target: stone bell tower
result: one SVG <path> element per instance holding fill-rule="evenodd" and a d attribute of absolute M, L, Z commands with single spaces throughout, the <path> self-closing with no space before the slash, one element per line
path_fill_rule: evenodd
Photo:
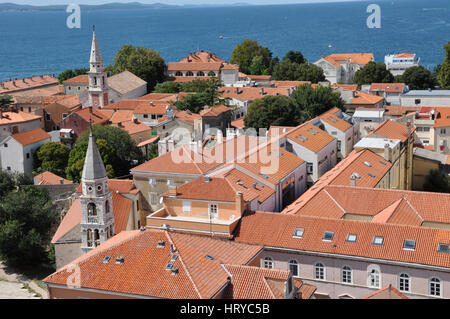
<path fill-rule="evenodd" d="M 107 74 L 104 68 L 104 63 L 96 36 L 95 29 L 94 26 L 92 45 L 90 59 L 90 71 L 88 72 L 89 82 L 89 106 L 95 111 L 104 107 L 104 106 L 109 104 L 109 89 L 107 79 Z"/>
<path fill-rule="evenodd" d="M 81 180 L 82 188 L 82 195 L 80 196 L 81 210 L 81 223 L 82 241 L 81 248 L 84 254 L 99 245 L 114 235 L 114 218 L 112 200 L 112 192 L 109 191 L 107 174 L 102 159 L 92 132 L 91 131 Z"/>

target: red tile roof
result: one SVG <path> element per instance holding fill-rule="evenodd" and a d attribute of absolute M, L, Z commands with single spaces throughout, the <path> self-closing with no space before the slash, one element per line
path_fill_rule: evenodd
<path fill-rule="evenodd" d="M 316 153 L 318 152 L 335 140 L 334 137 L 319 128 L 315 126 L 309 122 L 307 122 L 290 131 L 287 135 L 288 139 Z"/>
<path fill-rule="evenodd" d="M 285 288 L 290 277 L 290 270 L 271 269 L 247 266 L 226 264 L 224 266 L 231 275 L 231 281 L 223 297 L 226 299 L 280 299 L 284 298 Z"/>
<path fill-rule="evenodd" d="M 94 111 L 89 107 L 72 113 L 73 114 L 77 114 L 87 122 L 89 122 L 92 120 L 93 125 L 100 124 L 107 122 L 111 117 L 113 113 L 111 110 L 107 110 L 101 109 L 103 110 Z"/>
<path fill-rule="evenodd" d="M 405 84 L 403 83 L 372 83 L 369 90 L 371 92 L 378 91 L 382 91 L 392 93 L 402 93 L 405 88 Z"/>
<path fill-rule="evenodd" d="M 11 135 L 11 137 L 24 146 L 25 146 L 42 141 L 46 139 L 51 139 L 51 136 L 45 132 L 45 131 L 40 128 L 36 128 L 38 129 L 35 129 Z"/>
<path fill-rule="evenodd" d="M 218 71 L 222 68 L 222 63 L 220 62 L 197 62 L 183 63 L 179 62 L 177 63 L 168 63 L 168 71 Z"/>
<path fill-rule="evenodd" d="M 85 75 L 80 75 L 69 79 L 63 82 L 63 84 L 89 84 L 89 78 L 87 74 Z"/>
<path fill-rule="evenodd" d="M 242 129 L 246 128 L 245 127 L 245 120 L 244 118 L 240 118 L 240 119 L 235 120 L 231 122 L 231 126 L 235 128 Z"/>
<path fill-rule="evenodd" d="M 439 115 L 436 120 L 434 126 L 435 127 L 450 127 L 450 109 L 442 107 L 443 108 L 439 108 Z"/>
<path fill-rule="evenodd" d="M 327 123 L 332 126 L 343 132 L 345 132 L 353 126 L 349 123 L 342 119 L 338 116 L 336 115 L 340 110 L 339 108 L 335 107 L 319 116 L 319 118 Z"/>
<path fill-rule="evenodd" d="M 353 105 L 375 105 L 383 101 L 385 97 L 370 94 L 360 91 L 356 91 L 354 96 L 355 96 L 352 100 L 350 104 Z"/>
<path fill-rule="evenodd" d="M 73 184 L 73 182 L 63 178 L 51 172 L 47 171 L 44 172 L 34 177 L 35 180 L 38 181 L 38 185 L 50 185 L 69 184 Z"/>
<path fill-rule="evenodd" d="M 363 299 L 410 299 L 391 285 L 390 285 L 386 287 L 376 291 L 362 298 Z"/>
<path fill-rule="evenodd" d="M 176 113 L 175 114 L 175 118 L 182 121 L 190 124 L 193 125 L 195 120 L 200 120 L 201 118 L 201 116 L 199 114 L 193 113 L 190 111 L 180 111 Z"/>
<path fill-rule="evenodd" d="M 261 247 L 205 237 L 178 233 L 170 233 L 158 230 L 122 232 L 71 263 L 80 267 L 80 287 L 101 290 L 107 292 L 125 293 L 140 296 L 147 296 L 165 298 L 189 299 L 212 298 L 224 288 L 228 281 L 228 274 L 221 264 L 233 264 L 242 265 L 247 263 L 260 252 Z M 45 283 L 67 285 L 69 274 L 66 266 L 44 279 Z M 170 262 L 177 271 L 175 275 L 165 268 Z M 175 261 L 171 261 L 171 248 L 175 248 L 175 254 L 179 256 Z M 115 259 L 120 256 L 125 260 L 122 264 L 116 264 Z M 157 248 L 158 241 L 164 241 L 165 245 L 161 248 Z M 105 256 L 111 256 L 111 260 L 107 264 L 104 261 Z M 212 260 L 205 257 L 211 256 Z"/>
<path fill-rule="evenodd" d="M 324 57 L 328 60 L 334 61 L 339 61 L 350 60 L 350 63 L 353 63 L 363 65 L 373 61 L 373 54 L 371 53 L 344 53 L 340 54 L 332 54 L 326 57 Z"/>
<path fill-rule="evenodd" d="M 58 79 L 51 75 L 44 75 L 42 76 L 34 76 L 30 78 L 19 79 L 15 80 L 7 81 L 0 82 L 3 85 L 0 85 L 0 94 L 10 93 L 25 90 L 36 89 L 40 87 L 43 87 L 52 85 L 56 86 Z"/>
<path fill-rule="evenodd" d="M 216 56 L 215 53 L 205 52 L 206 51 L 202 51 L 198 52 L 195 52 L 184 58 L 177 63 L 188 63 L 203 62 L 207 63 L 216 62 L 222 63 L 226 62 L 226 61 Z"/>
<path fill-rule="evenodd" d="M 220 106 L 211 107 L 205 110 L 203 110 L 200 112 L 200 116 L 203 117 L 216 117 L 224 113 L 232 110 L 231 108 L 224 105 L 218 105 Z"/>
<path fill-rule="evenodd" d="M 265 97 L 266 96 L 271 96 L 282 95 L 289 96 L 289 91 L 293 92 L 294 87 L 264 88 L 254 87 L 232 88 L 227 87 L 225 88 L 219 88 L 219 92 L 221 93 L 221 98 L 234 98 L 238 100 L 245 101 L 252 101 L 256 99 Z M 261 90 L 263 90 L 264 94 L 261 94 Z M 238 91 L 238 93 L 235 92 Z"/>
<path fill-rule="evenodd" d="M 236 202 L 236 193 L 227 180 L 223 178 L 211 177 L 208 182 L 205 181 L 205 177 L 200 177 L 188 183 L 181 185 L 176 188 L 177 198 L 186 199 L 191 199 L 215 201 L 232 202 Z M 165 193 L 164 196 L 169 196 L 169 193 Z"/>
<path fill-rule="evenodd" d="M 126 121 L 118 123 L 117 126 L 124 130 L 128 132 L 129 135 L 131 135 L 144 132 L 149 131 L 151 132 L 151 128 L 147 125 L 143 123 L 136 120 L 132 120 L 130 121 Z"/>
<path fill-rule="evenodd" d="M 268 247 L 274 247 L 309 252 L 334 254 L 351 257 L 355 256 L 375 259 L 443 267 L 449 269 L 448 254 L 436 251 L 439 243 L 450 244 L 450 230 L 433 228 L 374 223 L 370 222 L 321 218 L 293 215 L 288 215 L 273 213 L 257 212 L 243 217 L 236 233 L 235 241 L 250 244 L 255 243 Z M 405 240 L 415 240 L 417 244 L 415 250 L 403 250 Z M 322 241 L 325 231 L 334 232 L 334 238 L 330 241 Z M 373 245 L 372 241 L 375 236 L 385 237 L 383 245 Z M 296 228 L 304 228 L 302 238 L 292 237 Z M 357 242 L 350 242 L 346 240 L 348 234 L 357 234 Z M 366 197 L 358 197 L 358 202 L 367 202 L 360 199 Z"/>
<path fill-rule="evenodd" d="M 110 118 L 110 122 L 113 124 L 116 124 L 120 122 L 130 121 L 133 120 L 133 111 L 131 110 L 121 110 L 119 109 L 112 114 L 114 115 Z"/>
<path fill-rule="evenodd" d="M 16 111 L 18 112 L 2 112 L 2 116 L 0 116 L 0 126 L 2 125 L 6 125 L 22 123 L 37 120 L 42 119 L 42 116 L 40 116 L 20 111 Z"/>
<path fill-rule="evenodd" d="M 384 137 L 390 139 L 396 139 L 400 140 L 404 143 L 408 138 L 408 129 L 407 125 L 405 125 L 399 122 L 387 120 L 377 126 L 374 130 L 366 136 L 375 136 Z M 411 133 L 415 132 L 415 127 L 411 125 Z"/>

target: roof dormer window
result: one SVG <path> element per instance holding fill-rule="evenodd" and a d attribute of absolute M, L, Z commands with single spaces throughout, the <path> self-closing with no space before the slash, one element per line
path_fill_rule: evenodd
<path fill-rule="evenodd" d="M 293 237 L 298 238 L 302 238 L 304 232 L 304 228 L 296 228 L 294 232 Z"/>
<path fill-rule="evenodd" d="M 324 241 L 330 241 L 332 240 L 334 236 L 334 232 L 332 232 L 326 231 L 324 234 L 324 235 L 322 239 Z"/>
<path fill-rule="evenodd" d="M 384 243 L 384 237 L 380 236 L 374 236 L 372 243 L 372 244 L 382 246 Z"/>

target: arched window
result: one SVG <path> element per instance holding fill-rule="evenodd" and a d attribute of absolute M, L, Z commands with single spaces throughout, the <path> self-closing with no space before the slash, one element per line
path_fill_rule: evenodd
<path fill-rule="evenodd" d="M 342 269 L 342 274 L 341 272 L 342 278 L 342 282 L 345 283 L 352 283 L 352 269 L 348 266 L 344 266 Z"/>
<path fill-rule="evenodd" d="M 183 73 L 179 71 L 177 71 L 175 75 L 176 76 L 183 76 Z"/>
<path fill-rule="evenodd" d="M 203 76 L 201 77 L 205 76 L 205 73 L 203 71 L 199 71 L 198 73 L 197 71 L 197 76 Z"/>
<path fill-rule="evenodd" d="M 95 247 L 96 247 L 100 245 L 100 241 L 99 230 L 97 229 L 95 229 L 94 234 Z"/>
<path fill-rule="evenodd" d="M 92 231 L 93 230 L 89 229 L 87 231 L 87 245 L 88 247 L 92 247 L 93 245 L 93 238 Z"/>
<path fill-rule="evenodd" d="M 110 207 L 108 199 L 105 203 L 105 212 L 107 215 L 110 211 Z"/>
<path fill-rule="evenodd" d="M 94 77 L 94 85 L 97 86 L 97 77 Z"/>
<path fill-rule="evenodd" d="M 186 73 L 186 76 L 194 76 L 193 72 L 189 71 Z"/>
<path fill-rule="evenodd" d="M 215 72 L 211 71 L 208 73 L 209 78 L 210 77 L 215 77 L 216 76 Z"/>
<path fill-rule="evenodd" d="M 292 274 L 292 276 L 298 276 L 299 272 L 299 268 L 298 263 L 296 260 L 290 260 L 289 263 L 289 268 Z"/>
<path fill-rule="evenodd" d="M 319 262 L 320 263 L 316 263 L 314 267 L 314 277 L 315 279 L 324 280 L 325 278 L 325 266 L 323 264 Z"/>
<path fill-rule="evenodd" d="M 374 267 L 369 267 L 368 270 L 368 286 L 371 287 L 376 288 L 380 288 L 380 271 L 378 268 Z"/>
<path fill-rule="evenodd" d="M 264 260 L 264 268 L 271 268 L 269 269 L 273 268 L 273 259 L 270 257 L 265 257 Z"/>
<path fill-rule="evenodd" d="M 432 296 L 441 296 L 441 280 L 438 278 L 434 277 L 430 279 L 429 284 L 429 294 Z"/>
<path fill-rule="evenodd" d="M 97 214 L 96 205 L 93 203 L 89 203 L 88 206 L 88 216 L 93 217 L 97 216 Z"/>
<path fill-rule="evenodd" d="M 410 277 L 408 274 L 404 273 L 401 273 L 399 277 L 399 289 L 400 291 L 404 291 L 406 292 L 410 291 Z"/>

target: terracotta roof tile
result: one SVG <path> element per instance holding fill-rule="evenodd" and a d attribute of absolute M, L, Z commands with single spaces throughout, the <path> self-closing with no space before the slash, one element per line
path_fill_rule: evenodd
<path fill-rule="evenodd" d="M 225 87 L 227 88 L 219 88 L 219 92 L 221 93 L 221 98 L 234 98 L 238 100 L 245 101 L 252 101 L 256 99 L 265 97 L 266 96 L 271 96 L 282 95 L 289 96 L 289 91 L 292 92 L 294 87 L 264 88 L 254 87 L 232 88 Z M 264 95 L 260 94 L 263 89 Z"/>
<path fill-rule="evenodd" d="M 16 111 L 18 112 L 2 112 L 2 116 L 0 118 L 0 125 L 6 125 L 18 123 L 22 123 L 37 120 L 42 119 L 42 116 L 40 116 L 20 111 Z"/>
<path fill-rule="evenodd" d="M 200 114 L 201 117 L 216 117 L 223 113 L 227 112 L 232 110 L 232 109 L 224 105 L 218 105 L 220 106 L 211 107 L 207 109 L 201 111 Z"/>
<path fill-rule="evenodd" d="M 450 230 L 389 224 L 384 224 L 360 221 L 332 219 L 272 213 L 259 212 L 247 215 L 242 218 L 236 233 L 235 241 L 251 244 L 257 243 L 266 247 L 279 247 L 285 249 L 292 249 L 320 253 L 328 253 L 349 256 L 356 256 L 376 259 L 411 263 L 449 268 L 448 254 L 437 251 L 438 243 L 445 243 L 450 244 Z M 403 249 L 405 239 L 415 240 L 417 244 L 415 250 L 407 250 Z M 331 242 L 321 240 L 325 231 L 335 232 Z M 372 241 L 375 236 L 385 237 L 383 245 L 373 245 Z M 304 232 L 301 239 L 293 237 L 295 228 L 303 228 Z M 347 242 L 346 238 L 349 233 L 357 235 L 357 242 Z M 365 197 L 358 197 L 361 203 L 360 199 Z"/>
<path fill-rule="evenodd" d="M 406 296 L 391 285 L 376 291 L 362 298 L 363 299 L 409 299 Z"/>
<path fill-rule="evenodd" d="M 388 138 L 389 139 L 396 139 L 400 140 L 404 143 L 408 138 L 408 127 L 402 123 L 389 120 L 387 120 L 377 126 L 374 130 L 367 135 L 367 137 L 375 136 Z M 412 126 L 411 132 L 415 132 L 415 127 Z"/>
<path fill-rule="evenodd" d="M 0 94 L 3 94 L 15 92 L 23 90 L 28 90 L 32 89 L 46 86 L 55 85 L 58 83 L 58 79 L 51 75 L 45 75 L 41 76 L 34 76 L 30 78 L 18 79 L 17 80 L 5 81 L 2 82 L 2 86 L 0 86 Z"/>
<path fill-rule="evenodd" d="M 226 62 L 226 61 L 216 56 L 215 53 L 205 52 L 206 51 L 201 51 L 199 52 L 195 52 L 186 57 L 179 61 L 179 63 L 183 63 L 202 62 L 209 63 L 214 62 L 218 62 L 222 63 Z"/>
<path fill-rule="evenodd" d="M 200 177 L 188 183 L 181 185 L 176 188 L 177 198 L 188 199 L 207 200 L 211 201 L 236 202 L 236 193 L 227 180 L 223 178 L 213 177 L 209 178 L 209 181 L 205 181 L 206 177 Z M 165 193 L 164 196 L 169 196 L 169 193 Z"/>
<path fill-rule="evenodd" d="M 11 135 L 11 137 L 24 146 L 32 144 L 47 139 L 51 140 L 51 136 L 45 132 L 45 131 L 40 128 L 36 128 L 38 129 L 35 129 Z"/>
<path fill-rule="evenodd" d="M 363 65 L 373 61 L 373 54 L 371 53 L 344 53 L 340 54 L 332 54 L 326 57 L 324 57 L 328 60 L 339 61 L 348 60 L 352 63 Z"/>
<path fill-rule="evenodd" d="M 332 126 L 343 132 L 345 132 L 352 127 L 352 124 L 351 124 L 337 116 L 336 113 L 337 113 L 341 110 L 335 107 L 319 116 L 319 118 L 327 123 Z"/>
<path fill-rule="evenodd" d="M 218 71 L 220 70 L 222 66 L 222 62 L 197 62 L 183 63 L 179 62 L 177 63 L 168 63 L 168 71 Z"/>
<path fill-rule="evenodd" d="M 63 178 L 51 172 L 47 171 L 44 172 L 34 177 L 34 180 L 38 181 L 38 185 L 57 185 L 61 184 L 61 179 L 64 185 L 65 184 L 73 184 L 73 182 Z"/>
<path fill-rule="evenodd" d="M 291 141 L 304 147 L 316 153 L 320 151 L 330 143 L 335 140 L 332 136 L 327 133 L 319 128 L 308 122 L 299 126 L 295 129 L 289 132 L 287 136 Z"/>
<path fill-rule="evenodd" d="M 130 121 L 126 121 L 118 123 L 117 126 L 126 131 L 131 135 L 143 132 L 150 131 L 152 131 L 150 127 L 144 123 L 140 122 L 136 120 L 132 120 Z"/>
<path fill-rule="evenodd" d="M 405 88 L 405 83 L 372 83 L 368 92 L 381 91 L 392 93 L 402 93 Z"/>
<path fill-rule="evenodd" d="M 360 91 L 356 91 L 354 97 L 351 102 L 350 104 L 353 105 L 375 105 L 383 101 L 385 97 L 370 94 Z"/>
<path fill-rule="evenodd" d="M 110 119 L 110 121 L 112 124 L 116 124 L 120 122 L 130 121 L 133 120 L 133 111 L 131 110 L 122 110 L 118 109 L 120 110 L 115 111 L 113 115 Z"/>
<path fill-rule="evenodd" d="M 245 120 L 244 118 L 240 118 L 240 119 L 235 120 L 231 122 L 231 126 L 238 129 L 244 129 L 245 127 Z"/>
<path fill-rule="evenodd" d="M 63 84 L 84 84 L 88 85 L 89 83 L 89 78 L 87 74 L 83 75 L 80 75 L 69 79 L 63 82 Z"/>

